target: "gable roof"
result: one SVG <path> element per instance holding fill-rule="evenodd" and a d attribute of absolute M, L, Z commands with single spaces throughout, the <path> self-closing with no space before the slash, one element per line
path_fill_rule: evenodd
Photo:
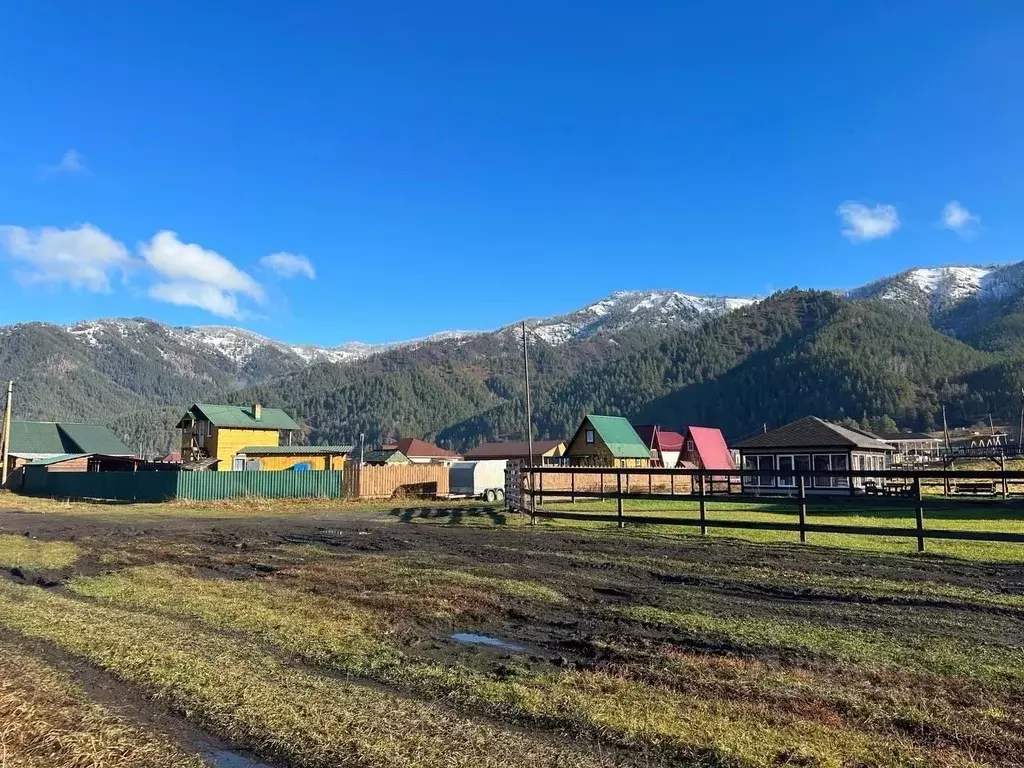
<path fill-rule="evenodd" d="M 683 433 L 661 430 L 659 428 L 658 437 L 659 449 L 665 451 L 681 451 L 684 439 Z"/>
<path fill-rule="evenodd" d="M 588 421 L 614 458 L 645 458 L 650 459 L 650 449 L 643 441 L 626 418 L 617 416 L 609 416 L 589 414 L 581 425 L 580 430 Z"/>
<path fill-rule="evenodd" d="M 56 422 L 44 422 L 16 421 L 12 420 L 10 428 L 10 440 L 9 453 L 18 454 L 49 454 L 56 455 L 74 453 L 79 452 L 69 437 L 61 433 Z"/>
<path fill-rule="evenodd" d="M 480 445 L 466 452 L 463 457 L 468 460 L 474 460 L 494 458 L 529 458 L 529 442 L 488 442 Z M 533 445 L 533 456 L 539 457 L 564 445 L 564 440 L 534 440 Z"/>
<path fill-rule="evenodd" d="M 300 430 L 299 425 L 281 409 L 261 407 L 261 418 L 257 421 L 253 414 L 253 408 L 250 404 L 246 406 L 197 403 L 190 407 L 176 426 L 182 428 L 187 420 L 206 420 L 219 428 L 239 428 L 261 430 Z"/>
<path fill-rule="evenodd" d="M 460 458 L 460 454 L 441 448 L 426 441 L 416 438 L 403 438 L 395 443 L 383 446 L 382 450 L 398 450 L 409 458 Z"/>
<path fill-rule="evenodd" d="M 849 429 L 823 420 L 813 416 L 808 416 L 763 434 L 759 434 L 738 443 L 735 447 L 740 449 L 807 448 L 857 448 L 878 451 L 893 451 L 891 446 L 862 431 Z"/>
<path fill-rule="evenodd" d="M 721 432 L 718 428 L 695 426 L 689 426 L 687 432 L 693 443 L 703 469 L 722 470 L 737 469 L 731 453 Z"/>
<path fill-rule="evenodd" d="M 395 449 L 391 450 L 376 450 L 368 452 L 364 455 L 363 462 L 367 464 L 405 464 L 409 463 L 409 459 L 400 451 Z"/>
<path fill-rule="evenodd" d="M 133 451 L 127 446 L 107 427 L 102 425 L 52 422 L 12 421 L 11 426 L 9 453 L 20 455 L 52 456 L 66 454 L 102 453 L 109 455 L 132 455 Z"/>
<path fill-rule="evenodd" d="M 79 447 L 79 452 L 101 454 L 113 456 L 123 455 L 128 456 L 134 453 L 110 428 L 101 425 L 87 424 L 73 424 L 59 423 L 58 428 L 69 437 Z"/>

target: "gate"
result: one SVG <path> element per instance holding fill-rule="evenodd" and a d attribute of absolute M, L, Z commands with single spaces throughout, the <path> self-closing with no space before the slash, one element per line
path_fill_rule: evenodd
<path fill-rule="evenodd" d="M 521 511 L 525 510 L 523 492 L 523 462 L 518 460 L 508 460 L 505 471 L 505 502 L 506 508 L 515 511 Z"/>

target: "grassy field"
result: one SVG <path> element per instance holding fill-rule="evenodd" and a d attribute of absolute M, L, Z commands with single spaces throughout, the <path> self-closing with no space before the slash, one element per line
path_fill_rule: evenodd
<path fill-rule="evenodd" d="M 995 545 L 968 552 L 975 560 L 848 549 L 662 533 L 659 527 L 555 522 L 530 526 L 521 515 L 446 506 L 368 511 L 291 510 L 290 514 L 173 507 L 134 514 L 88 506 L 72 510 L 42 509 L 0 514 L 0 666 L 18 671 L 0 681 L 0 766 L 209 766 L 211 740 L 273 766 L 711 766 L 717 768 L 1018 765 L 1024 750 L 1024 572 Z M 467 642 L 455 633 L 471 633 L 507 643 L 503 646 Z"/>
<path fill-rule="evenodd" d="M 715 521 L 772 522 L 794 524 L 799 521 L 794 502 L 748 502 L 722 501 L 708 503 L 706 515 L 710 535 L 731 537 L 763 542 L 794 542 L 800 540 L 797 532 L 751 530 L 715 527 Z M 925 528 L 961 531 L 982 531 L 1024 534 L 1024 506 L 1001 508 L 981 499 L 967 499 L 950 508 L 925 508 Z M 889 509 L 873 504 L 825 505 L 809 500 L 807 522 L 811 524 L 837 524 L 867 527 L 915 528 L 915 512 L 912 506 Z M 681 500 L 623 500 L 624 518 L 627 525 L 666 534 L 699 533 L 698 527 L 630 523 L 630 516 L 660 517 L 699 521 L 698 502 Z M 929 539 L 926 544 L 929 553 L 963 558 L 1024 562 L 1024 545 L 1018 544 Z M 812 544 L 882 552 L 916 552 L 916 539 L 912 537 L 808 533 L 808 542 Z M 616 515 L 616 500 L 581 500 L 574 503 L 562 500 L 545 500 L 543 508 L 560 513 L 598 513 Z M 552 525 L 608 526 L 608 523 L 559 520 Z"/>

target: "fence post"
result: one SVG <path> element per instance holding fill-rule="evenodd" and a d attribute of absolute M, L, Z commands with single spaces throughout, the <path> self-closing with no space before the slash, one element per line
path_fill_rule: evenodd
<path fill-rule="evenodd" d="M 571 503 L 575 504 L 576 501 L 575 496 L 575 473 L 570 471 L 571 491 Z"/>
<path fill-rule="evenodd" d="M 1008 483 L 1006 474 L 1005 457 L 1005 452 L 1001 452 L 1000 459 L 1000 465 L 1002 489 L 1002 496 L 1003 500 L 1006 500 L 1008 493 Z"/>
<path fill-rule="evenodd" d="M 670 495 L 674 497 L 675 495 L 675 475 L 670 473 Z"/>
<path fill-rule="evenodd" d="M 801 473 L 798 480 L 798 507 L 799 527 L 800 543 L 806 544 L 806 515 L 807 511 L 806 496 L 806 483 L 805 476 Z"/>
<path fill-rule="evenodd" d="M 699 485 L 699 491 L 700 495 L 699 506 L 699 512 L 701 525 L 700 530 L 701 536 L 707 536 L 706 515 L 705 486 L 705 477 L 703 471 L 698 473 Z"/>
<path fill-rule="evenodd" d="M 916 518 L 917 542 L 918 552 L 925 552 L 924 519 L 923 501 L 920 476 L 914 478 L 914 491 L 916 502 Z"/>
<path fill-rule="evenodd" d="M 600 476 L 600 493 L 603 499 L 604 489 L 604 475 L 603 470 Z"/>
<path fill-rule="evenodd" d="M 531 526 L 536 524 L 536 498 L 534 494 L 534 476 L 532 466 L 530 468 L 524 471 L 528 474 L 529 480 L 530 504 L 530 524 Z"/>
<path fill-rule="evenodd" d="M 624 527 L 623 514 L 622 482 L 622 473 L 620 471 L 616 473 L 617 485 L 617 505 L 618 527 L 622 528 Z M 628 476 L 627 478 L 627 484 L 628 482 Z"/>
<path fill-rule="evenodd" d="M 542 471 L 539 475 L 539 485 L 540 505 L 543 506 L 543 475 Z"/>

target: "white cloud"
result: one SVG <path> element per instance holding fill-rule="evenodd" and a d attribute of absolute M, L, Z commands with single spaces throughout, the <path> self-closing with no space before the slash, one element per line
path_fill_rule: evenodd
<path fill-rule="evenodd" d="M 953 200 L 944 206 L 942 216 L 942 223 L 944 227 L 964 236 L 968 236 L 974 233 L 980 224 L 980 218 L 972 213 L 957 201 Z"/>
<path fill-rule="evenodd" d="M 88 173 L 89 170 L 85 163 L 84 157 L 80 153 L 73 149 L 69 149 L 64 154 L 59 163 L 52 165 L 44 166 L 41 172 L 42 178 L 48 178 L 56 175 L 65 174 L 73 174 Z"/>
<path fill-rule="evenodd" d="M 178 281 L 159 283 L 151 287 L 148 295 L 155 300 L 178 305 L 198 307 L 219 316 L 238 319 L 242 316 L 236 295 L 219 289 L 213 286 L 196 282 Z"/>
<path fill-rule="evenodd" d="M 278 252 L 265 256 L 260 260 L 260 264 L 283 278 L 293 278 L 299 276 L 303 276 L 313 280 L 316 276 L 314 267 L 306 256 L 287 252 Z"/>
<path fill-rule="evenodd" d="M 839 206 L 836 212 L 843 222 L 844 226 L 841 233 L 853 242 L 865 242 L 880 238 L 888 237 L 900 227 L 900 222 L 896 208 L 892 205 L 880 204 L 870 208 L 862 203 L 854 201 L 846 201 Z"/>
<path fill-rule="evenodd" d="M 218 253 L 195 244 L 184 244 L 173 231 L 160 231 L 150 241 L 139 246 L 139 251 L 146 263 L 165 280 L 150 289 L 149 295 L 156 300 L 182 305 L 199 307 L 218 315 L 237 319 L 242 316 L 238 299 L 243 294 L 259 304 L 266 302 L 266 295 L 261 285 Z"/>
<path fill-rule="evenodd" d="M 0 247 L 14 260 L 22 264 L 14 273 L 22 283 L 66 283 L 74 287 L 96 292 L 110 293 L 110 275 L 114 272 L 123 272 L 134 263 L 124 245 L 99 229 L 89 224 L 84 224 L 76 229 L 62 229 L 50 227 L 32 230 L 17 226 L 0 226 Z"/>

